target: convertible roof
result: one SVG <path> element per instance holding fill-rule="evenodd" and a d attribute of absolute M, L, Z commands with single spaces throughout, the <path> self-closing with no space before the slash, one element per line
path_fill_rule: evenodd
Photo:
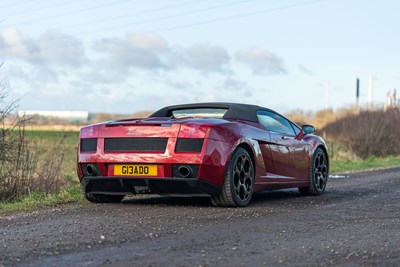
<path fill-rule="evenodd" d="M 168 106 L 157 111 L 149 117 L 172 117 L 172 111 L 177 110 L 196 108 L 216 108 L 227 109 L 227 111 L 223 117 L 223 119 L 231 119 L 244 120 L 249 121 L 258 122 L 257 111 L 262 110 L 269 110 L 269 109 L 254 105 L 244 104 L 232 103 L 214 102 L 209 103 L 198 103 Z"/>

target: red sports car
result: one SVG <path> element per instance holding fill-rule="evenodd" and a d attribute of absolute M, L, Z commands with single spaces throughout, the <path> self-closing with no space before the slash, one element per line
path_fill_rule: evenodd
<path fill-rule="evenodd" d="M 273 110 L 254 105 L 227 103 L 199 103 L 165 107 L 147 118 L 112 121 L 88 126 L 81 129 L 78 153 L 78 174 L 86 200 L 93 202 L 120 202 L 125 195 L 142 193 L 180 195 L 198 195 L 209 196 L 214 206 L 248 206 L 254 192 L 261 191 L 297 187 L 302 194 L 319 195 L 325 190 L 329 172 L 329 160 L 326 145 L 322 138 L 313 134 L 315 128 L 310 125 L 299 126 Z"/>

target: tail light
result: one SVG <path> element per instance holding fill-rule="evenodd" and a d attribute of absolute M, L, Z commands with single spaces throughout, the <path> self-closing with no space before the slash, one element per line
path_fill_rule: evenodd
<path fill-rule="evenodd" d="M 182 124 L 179 131 L 178 138 L 198 138 L 203 139 L 207 137 L 208 133 L 210 128 L 208 126 L 191 124 L 189 125 Z"/>
<path fill-rule="evenodd" d="M 81 128 L 80 133 L 80 138 L 90 138 L 97 137 L 98 135 L 98 129 L 99 125 L 93 125 L 89 126 Z"/>

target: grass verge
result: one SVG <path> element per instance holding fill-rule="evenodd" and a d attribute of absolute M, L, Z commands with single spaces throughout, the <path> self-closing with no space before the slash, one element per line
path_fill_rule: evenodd
<path fill-rule="evenodd" d="M 348 160 L 338 160 L 334 159 L 331 163 L 331 173 L 337 173 L 349 171 L 353 171 L 370 169 L 377 168 L 385 167 L 400 166 L 400 156 L 378 157 L 372 156 L 365 160 L 360 159 Z"/>
<path fill-rule="evenodd" d="M 73 186 L 64 189 L 57 193 L 48 195 L 41 193 L 34 192 L 29 195 L 23 197 L 16 201 L 8 203 L 4 203 L 0 202 L 0 215 L 18 211 L 30 211 L 42 208 L 51 208 L 62 205 L 71 203 L 80 204 L 86 203 L 78 184 Z"/>

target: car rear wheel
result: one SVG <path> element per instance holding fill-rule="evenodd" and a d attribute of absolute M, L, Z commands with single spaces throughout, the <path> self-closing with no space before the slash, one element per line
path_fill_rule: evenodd
<path fill-rule="evenodd" d="M 299 187 L 299 191 L 303 194 L 308 195 L 321 195 L 324 190 L 325 190 L 327 181 L 329 176 L 329 171 L 327 157 L 325 153 L 321 148 L 317 148 L 314 153 L 312 162 L 311 167 L 311 173 L 310 182 L 309 186 L 305 187 Z"/>
<path fill-rule="evenodd" d="M 243 207 L 248 205 L 251 199 L 254 189 L 254 169 L 252 160 L 248 152 L 244 148 L 238 147 L 234 152 L 229 163 L 225 176 L 223 185 L 221 191 L 218 196 L 211 198 L 211 201 L 214 206 L 222 206 Z"/>
<path fill-rule="evenodd" d="M 91 202 L 98 203 L 119 203 L 124 197 L 124 195 L 112 195 L 96 194 L 84 193 L 86 199 Z"/>

